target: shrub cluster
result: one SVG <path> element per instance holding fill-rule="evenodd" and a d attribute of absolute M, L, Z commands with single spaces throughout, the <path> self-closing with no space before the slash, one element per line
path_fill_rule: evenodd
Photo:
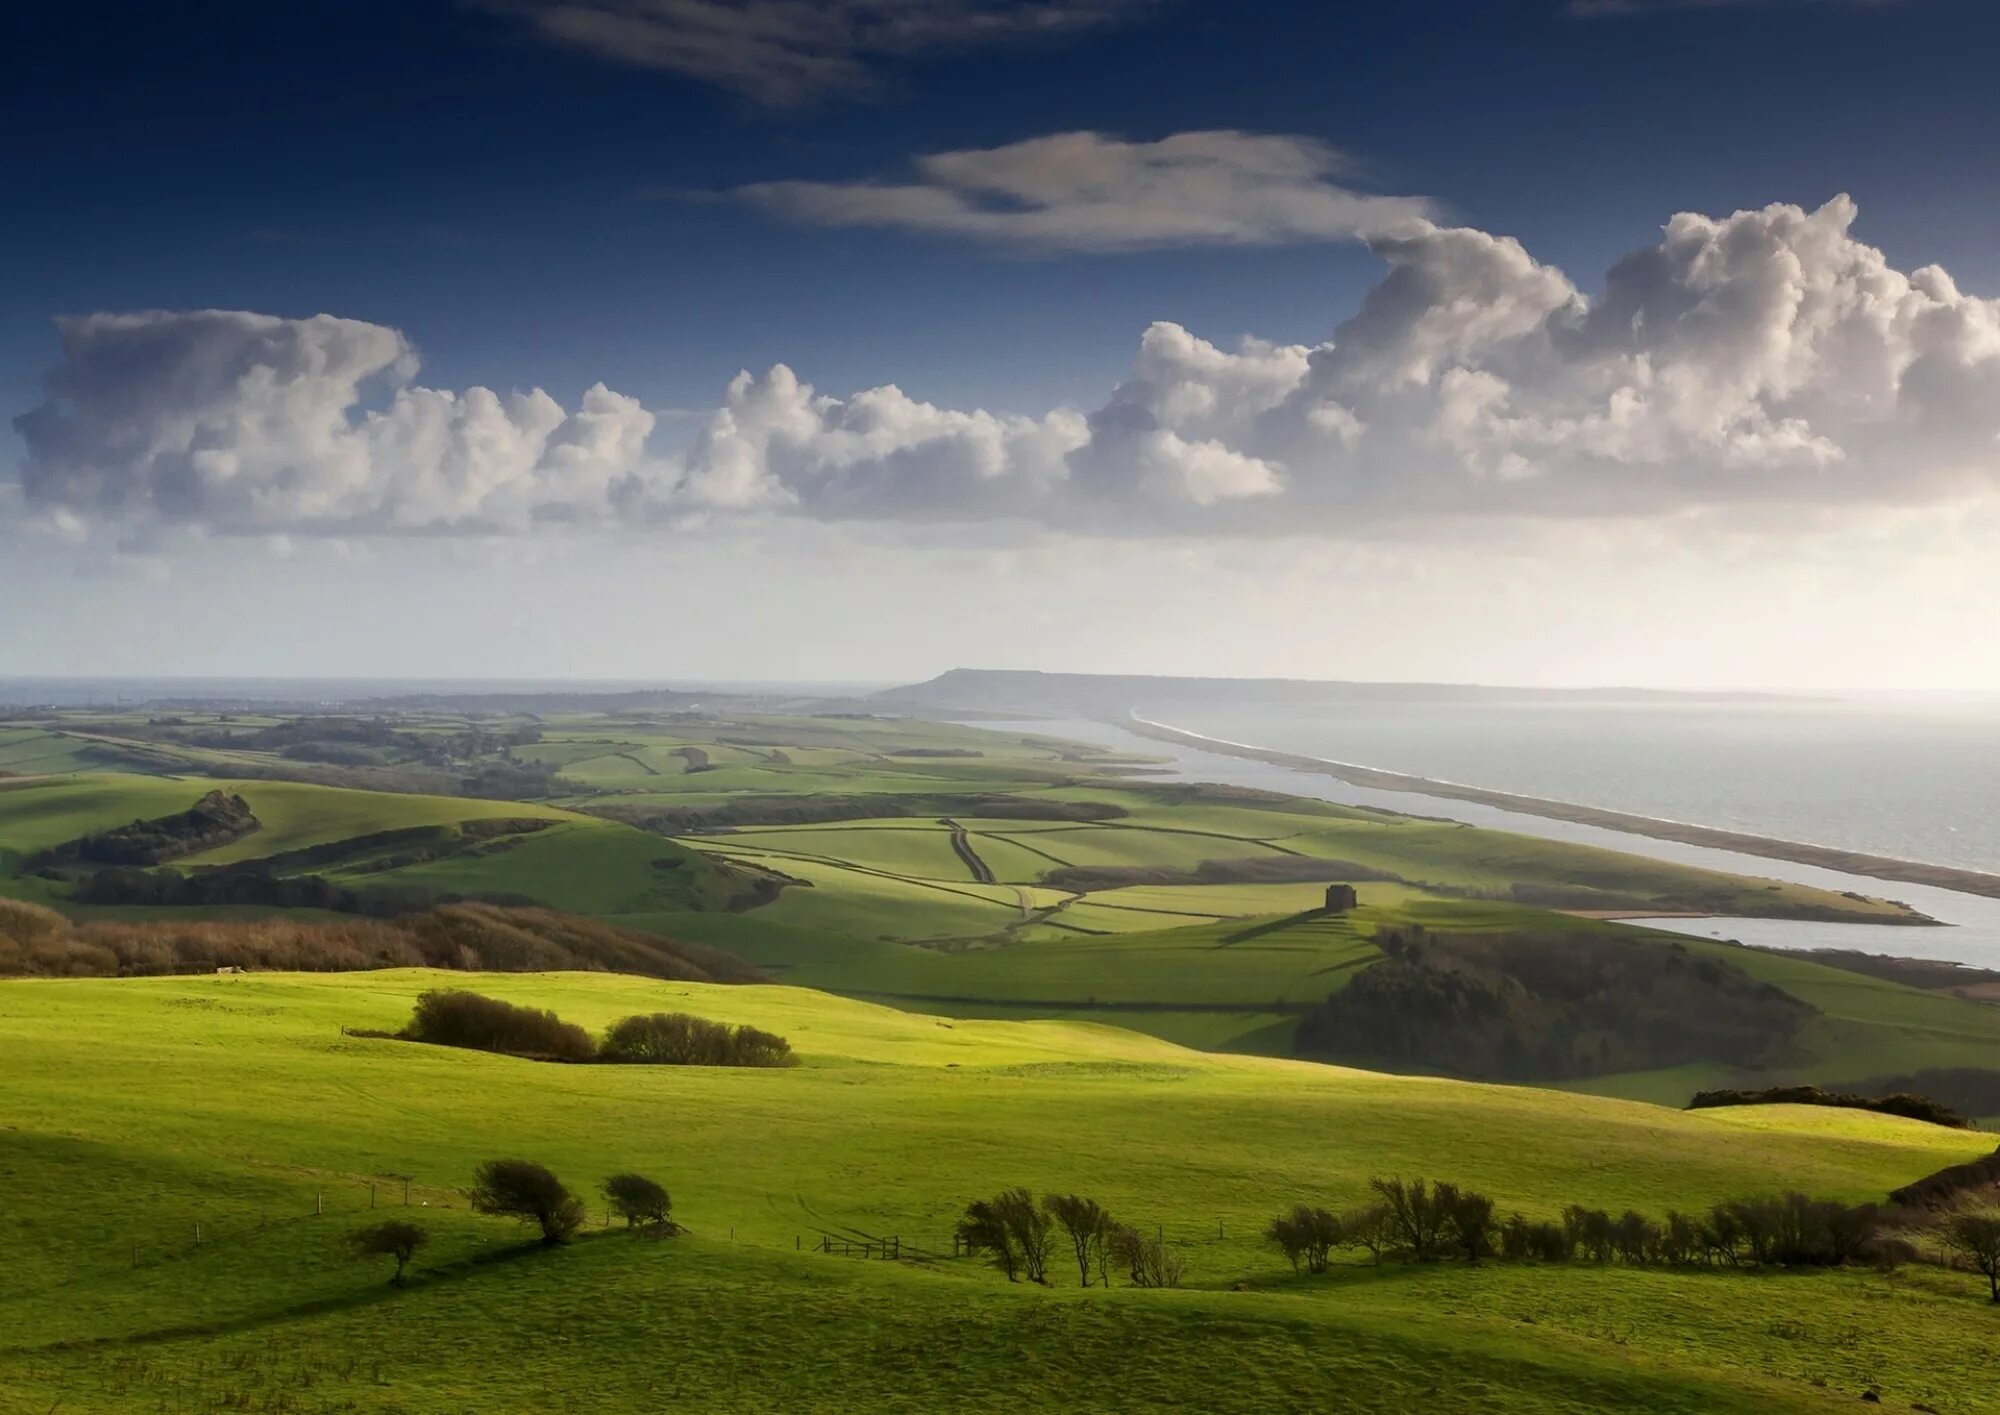
<path fill-rule="evenodd" d="M 1511 1261 L 1624 1263 L 1636 1265 L 1826 1267 L 1861 1260 L 1895 1264 L 1910 1255 L 1909 1245 L 1882 1233 L 1882 1217 L 1875 1205 L 1853 1205 L 1799 1194 L 1732 1200 L 1697 1216 L 1669 1210 L 1659 1222 L 1632 1209 L 1616 1216 L 1605 1210 L 1569 1205 L 1558 1222 L 1532 1221 L 1517 1212 L 1499 1220 L 1491 1198 L 1447 1182 L 1377 1178 L 1370 1181 L 1376 1202 L 1340 1215 L 1301 1204 L 1273 1219 L 1265 1233 L 1299 1271 L 1324 1272 L 1335 1249 L 1362 1248 L 1377 1263 L 1386 1255 L 1411 1263 L 1459 1257 L 1472 1262 L 1493 1257 Z"/>
<path fill-rule="evenodd" d="M 582 1062 L 594 1059 L 595 1045 L 583 1027 L 561 1021 L 552 1011 L 521 1006 L 463 990 L 430 990 L 418 997 L 413 1017 L 401 1035 L 409 1040 L 545 1060 Z"/>
<path fill-rule="evenodd" d="M 488 1051 L 538 1060 L 635 1064 L 773 1067 L 793 1065 L 796 1060 L 786 1038 L 748 1026 L 733 1026 L 686 1014 L 634 1015 L 612 1024 L 600 1045 L 580 1026 L 562 1021 L 551 1011 L 519 1005 L 463 990 L 430 990 L 419 996 L 411 1022 L 396 1036 L 405 1040 Z"/>
<path fill-rule="evenodd" d="M 1010 1280 L 1050 1285 L 1050 1265 L 1059 1232 L 1069 1243 L 1081 1285 L 1111 1286 L 1113 1271 L 1124 1272 L 1132 1286 L 1154 1288 L 1178 1287 L 1186 1275 L 1185 1260 L 1159 1235 L 1148 1236 L 1114 1219 L 1096 1200 L 1074 1194 L 1048 1194 L 1038 1203 L 1029 1189 L 1019 1187 L 967 1205 L 955 1234 L 968 1253 L 985 1254 Z"/>
<path fill-rule="evenodd" d="M 657 1013 L 623 1018 L 608 1029 L 597 1059 L 615 1063 L 764 1067 L 787 1066 L 796 1061 L 786 1038 L 746 1025 L 733 1026 L 682 1013 Z"/>

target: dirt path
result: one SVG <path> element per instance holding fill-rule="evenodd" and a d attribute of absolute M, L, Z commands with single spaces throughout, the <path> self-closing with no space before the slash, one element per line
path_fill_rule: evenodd
<path fill-rule="evenodd" d="M 981 859 L 973 847 L 968 833 L 962 825 L 950 818 L 941 818 L 938 823 L 950 829 L 952 848 L 971 873 L 973 881 L 984 884 L 996 884 L 997 880 L 989 866 Z"/>

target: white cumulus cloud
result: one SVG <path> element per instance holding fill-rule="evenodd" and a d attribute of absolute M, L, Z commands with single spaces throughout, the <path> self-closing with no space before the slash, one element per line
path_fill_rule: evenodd
<path fill-rule="evenodd" d="M 539 518 L 605 514 L 621 488 L 644 475 L 643 448 L 656 420 L 634 400 L 597 385 L 571 413 L 545 392 L 444 391 L 413 384 L 418 361 L 408 340 L 393 328 L 323 315 L 301 320 L 234 311 L 148 312 L 59 319 L 64 360 L 48 377 L 49 400 L 15 421 L 30 451 L 21 482 L 29 504 L 118 521 L 183 523 L 234 533 L 301 531 L 323 533 L 525 529 Z M 387 399 L 381 407 L 364 406 L 376 393 Z"/>
<path fill-rule="evenodd" d="M 1718 218 L 1682 213 L 1650 244 L 1615 263 L 1592 294 L 1506 237 L 1423 222 L 1369 240 L 1387 271 L 1359 307 L 1315 347 L 1244 340 L 1228 349 L 1166 322 L 1144 332 L 1128 377 L 1106 397 L 1036 416 L 935 406 L 891 384 L 840 397 L 817 391 L 784 366 L 738 376 L 683 450 L 650 448 L 655 414 L 599 384 L 568 410 L 544 392 L 443 391 L 416 384 L 412 346 L 398 331 L 355 321 L 216 312 L 99 315 L 62 322 L 64 354 L 42 405 L 17 420 L 29 457 L 0 513 L 72 536 L 102 520 L 127 537 L 170 524 L 235 534 L 511 533 L 543 524 L 673 526 L 698 518 L 999 522 L 1122 535 L 1329 535 L 1473 516 L 1650 518 L 1692 512 L 1801 523 L 1863 506 L 1951 504 L 2000 493 L 2000 302 L 1964 293 L 1941 268 L 1900 271 L 1853 233 L 1854 204 L 1840 197 L 1813 211 L 1783 204 Z"/>

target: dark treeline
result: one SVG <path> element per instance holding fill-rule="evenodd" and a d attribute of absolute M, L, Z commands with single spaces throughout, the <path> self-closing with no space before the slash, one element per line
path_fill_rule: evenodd
<path fill-rule="evenodd" d="M 89 834 L 31 857 L 24 867 L 32 872 L 80 862 L 124 866 L 149 866 L 233 842 L 259 829 L 261 824 L 242 797 L 214 789 L 201 797 L 188 810 L 157 818 L 136 820 L 128 825 Z"/>
<path fill-rule="evenodd" d="M 1943 1067 L 1862 1079 L 1840 1083 L 1839 1090 L 1876 1098 L 1899 1094 L 1917 1094 L 1967 1116 L 1988 1116 L 2000 1114 L 2000 1070 L 1975 1067 Z"/>
<path fill-rule="evenodd" d="M 1825 1267 L 1860 1261 L 1892 1266 L 1916 1256 L 1912 1245 L 1888 1231 L 1884 1212 L 1874 1204 L 1852 1205 L 1797 1193 L 1727 1201 L 1697 1215 L 1670 1210 L 1657 1219 L 1633 1210 L 1617 1213 L 1570 1204 L 1558 1221 L 1532 1221 L 1517 1212 L 1501 1219 L 1489 1197 L 1445 1181 L 1372 1179 L 1373 1202 L 1339 1214 L 1301 1204 L 1272 1220 L 1265 1234 L 1300 1271 L 1325 1272 L 1335 1249 L 1359 1249 L 1377 1264 L 1387 1257 L 1407 1262 L 1500 1259 L 1510 1261 L 1624 1263 L 1633 1265 Z"/>
<path fill-rule="evenodd" d="M 678 981 L 738 983 L 766 980 L 762 971 L 720 950 L 538 908 L 509 908 L 477 903 L 455 904 L 393 919 L 299 920 L 281 917 L 252 920 L 168 920 L 139 923 L 74 923 L 53 909 L 0 898 L 0 975 L 107 976 L 208 972 L 222 968 L 303 971 L 348 971 L 396 967 L 429 967 L 468 971 L 615 971 Z"/>
<path fill-rule="evenodd" d="M 601 1044 L 580 1026 L 562 1021 L 552 1012 L 456 989 L 427 991 L 419 997 L 411 1021 L 398 1036 L 405 1040 L 493 1052 L 536 1060 L 587 1063 L 761 1067 L 790 1066 L 795 1060 L 788 1040 L 750 1026 L 734 1026 L 682 1013 L 627 1016 L 609 1027 Z"/>
<path fill-rule="evenodd" d="M 1847 1092 L 1829 1092 L 1815 1086 L 1795 1085 L 1752 1090 L 1718 1089 L 1697 1092 L 1688 1104 L 1687 1109 L 1764 1104 L 1793 1104 L 1857 1109 L 1908 1118 L 1953 1128 L 1970 1129 L 1973 1123 L 1966 1116 L 1926 1096 L 1901 1092 L 1880 1097 Z"/>
<path fill-rule="evenodd" d="M 114 867 L 94 871 L 73 883 L 66 900 L 77 904 L 152 907 L 194 907 L 247 906 L 276 909 L 314 909 L 371 918 L 390 918 L 435 906 L 469 901 L 511 906 L 530 905 L 533 901 L 526 895 L 484 894 L 474 897 L 417 886 L 351 886 L 317 874 L 278 875 L 256 865 L 192 871 Z"/>
<path fill-rule="evenodd" d="M 1385 955 L 1300 1020 L 1295 1036 L 1295 1054 L 1385 1069 L 1432 1071 L 1481 1079 L 1539 1081 L 1714 1061 L 1754 1070 L 1779 1063 L 1789 1052 L 1791 1037 L 1815 1009 L 1724 961 L 1695 953 L 1679 942 L 1523 935 L 1433 935 L 1419 929 L 1377 935 Z"/>

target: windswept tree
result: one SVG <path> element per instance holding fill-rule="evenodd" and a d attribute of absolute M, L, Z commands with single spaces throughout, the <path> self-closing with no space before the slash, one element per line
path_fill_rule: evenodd
<path fill-rule="evenodd" d="M 517 1159 L 502 1159 L 483 1162 L 475 1172 L 475 1183 L 468 1196 L 476 1212 L 512 1217 L 538 1225 L 544 1245 L 563 1244 L 584 1221 L 584 1206 L 549 1169 L 533 1162 Z"/>
<path fill-rule="evenodd" d="M 629 1229 L 645 1228 L 664 1229 L 671 1224 L 671 1199 L 667 1190 L 655 1181 L 637 1174 L 621 1173 L 610 1177 L 602 1184 L 602 1191 L 613 1212 L 625 1220 Z"/>
<path fill-rule="evenodd" d="M 391 1220 L 358 1230 L 348 1235 L 347 1242 L 357 1258 L 364 1259 L 383 1257 L 393 1258 L 395 1266 L 390 1282 L 396 1286 L 404 1286 L 406 1266 L 428 1239 L 427 1231 L 407 1221 Z"/>
<path fill-rule="evenodd" d="M 1940 1241 L 1949 1252 L 1988 1278 L 1991 1298 L 1994 1303 L 2000 1303 L 2000 1207 L 1963 1207 L 1946 1215 L 1939 1231 Z"/>
<path fill-rule="evenodd" d="M 1340 1246 L 1359 1249 L 1368 1253 L 1371 1264 L 1379 1265 L 1385 1251 L 1393 1245 L 1393 1234 L 1386 1205 L 1372 1204 L 1347 1210 L 1338 1217 Z"/>
<path fill-rule="evenodd" d="M 1178 1252 L 1157 1235 L 1147 1237 L 1133 1227 L 1118 1225 L 1107 1236 L 1107 1247 L 1111 1261 L 1126 1270 L 1133 1286 L 1155 1288 L 1178 1287 L 1185 1275 L 1185 1263 Z"/>
<path fill-rule="evenodd" d="M 1266 1230 L 1266 1239 L 1280 1248 L 1295 1270 L 1316 1274 L 1325 1272 L 1329 1264 L 1331 1250 L 1343 1241 L 1340 1219 L 1325 1209 L 1300 1204 L 1273 1219 Z"/>
<path fill-rule="evenodd" d="M 1019 1255 L 1022 1273 L 1029 1282 L 1047 1286 L 1047 1266 L 1053 1243 L 1053 1222 L 1050 1215 L 1037 1206 L 1031 1192 L 1023 1187 L 1003 1192 L 993 1200 Z"/>
<path fill-rule="evenodd" d="M 1397 1178 L 1377 1178 L 1371 1180 L 1371 1188 L 1381 1199 L 1395 1246 L 1412 1261 L 1431 1261 L 1441 1256 L 1453 1239 L 1452 1222 L 1456 1190 L 1449 1198 L 1438 1191 L 1451 1186 L 1430 1187 L 1423 1179 L 1407 1181 Z"/>
<path fill-rule="evenodd" d="M 1109 1286 L 1105 1250 L 1106 1240 L 1115 1223 L 1106 1210 L 1093 1199 L 1073 1194 L 1044 1196 L 1043 1206 L 1070 1240 L 1079 1269 L 1081 1286 L 1090 1287 L 1093 1266 Z"/>
<path fill-rule="evenodd" d="M 1488 1196 L 1445 1183 L 1440 1183 L 1435 1186 L 1435 1199 L 1446 1214 L 1449 1244 L 1471 1263 L 1494 1252 L 1495 1223 L 1493 1202 Z"/>
<path fill-rule="evenodd" d="M 968 1204 L 956 1228 L 956 1236 L 970 1254 L 989 1254 L 992 1261 L 1013 1283 L 1019 1280 L 1020 1260 L 1009 1225 L 994 1200 L 976 1200 Z"/>

